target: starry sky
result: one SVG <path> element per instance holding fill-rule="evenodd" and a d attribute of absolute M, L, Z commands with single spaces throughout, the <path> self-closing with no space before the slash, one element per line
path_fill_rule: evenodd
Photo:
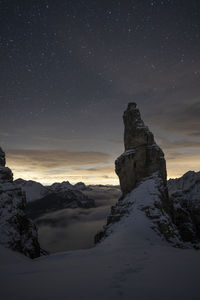
<path fill-rule="evenodd" d="M 117 184 L 118 180 L 114 172 L 114 159 L 123 152 L 123 128 L 122 115 L 129 101 L 136 102 L 146 123 L 153 132 L 158 143 L 164 150 L 167 161 L 168 177 L 178 177 L 187 171 L 200 169 L 200 0 L 121 0 L 117 1 L 73 0 L 0 0 L 0 133 L 0 145 L 7 153 L 7 165 L 13 170 L 15 178 L 34 179 L 46 184 L 57 181 L 68 180 L 73 183 L 79 181 L 91 183 Z"/>

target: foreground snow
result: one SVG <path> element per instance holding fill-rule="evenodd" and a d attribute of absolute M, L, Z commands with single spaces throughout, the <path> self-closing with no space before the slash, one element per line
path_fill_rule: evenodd
<path fill-rule="evenodd" d="M 179 300 L 190 299 L 195 300 L 199 299 L 199 288 L 200 266 L 199 251 L 191 249 L 180 249 L 174 248 L 160 237 L 152 228 L 152 222 L 140 208 L 141 202 L 143 198 L 143 204 L 150 204 L 157 197 L 156 186 L 156 181 L 152 178 L 144 182 L 129 195 L 126 201 L 132 202 L 129 215 L 125 216 L 118 222 L 113 225 L 110 231 L 112 232 L 103 242 L 94 248 L 86 250 L 74 251 L 52 255 L 29 261 L 25 257 L 23 260 L 14 253 L 8 252 L 0 247 L 0 271 L 1 293 L 2 299 L 68 299 L 72 300 L 85 299 L 89 300 L 102 299 L 136 299 L 141 300 L 146 299 Z"/>
<path fill-rule="evenodd" d="M 199 284 L 200 266 L 199 253 L 192 250 L 181 250 L 165 246 L 151 245 L 144 244 L 142 245 L 133 245 L 117 247 L 114 252 L 109 246 L 105 247 L 98 247 L 92 250 L 79 251 L 53 255 L 45 259 L 38 259 L 33 262 L 27 262 L 6 266 L 1 266 L 1 293 L 2 299 L 71 299 L 145 299 L 160 299 L 165 300 L 174 299 L 199 299 Z"/>

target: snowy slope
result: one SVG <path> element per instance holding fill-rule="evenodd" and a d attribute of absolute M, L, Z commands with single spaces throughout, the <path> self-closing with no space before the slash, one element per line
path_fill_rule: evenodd
<path fill-rule="evenodd" d="M 188 171 L 190 172 L 185 173 L 182 177 L 175 179 L 171 179 L 168 181 L 168 185 L 169 193 L 174 200 L 185 207 L 192 209 L 200 208 L 200 172 Z"/>
<path fill-rule="evenodd" d="M 172 199 L 173 198 L 177 198 L 177 201 L 181 204 L 183 204 L 188 207 L 199 207 L 200 209 L 200 181 L 196 181 L 195 184 L 191 185 L 187 190 L 178 190 L 175 192 L 171 194 Z"/>
<path fill-rule="evenodd" d="M 85 299 L 90 300 L 110 300 L 114 299 L 137 300 L 186 300 L 190 299 L 195 300 L 199 300 L 199 284 L 200 266 L 199 253 L 192 250 L 182 250 L 169 247 L 162 245 L 150 245 L 144 244 L 140 246 L 132 244 L 125 248 L 121 245 L 113 250 L 107 244 L 103 247 L 99 246 L 92 250 L 85 250 L 65 253 L 57 255 L 52 255 L 45 259 L 40 259 L 30 263 L 20 263 L 14 266 L 1 266 L 0 274 L 2 299 L 6 300 L 19 299 L 42 300 L 53 299 L 66 300 L 64 299 L 77 300 Z"/>
<path fill-rule="evenodd" d="M 1 265 L 0 270 L 1 294 L 4 300 L 11 299 L 39 299 L 43 300 L 48 299 L 61 299 L 79 300 L 83 299 L 92 300 L 99 299 L 154 300 L 158 299 L 167 300 L 171 299 L 176 300 L 186 300 L 190 299 L 195 300 L 199 299 L 199 288 L 200 266 L 199 251 L 191 249 L 179 249 L 171 247 L 158 233 L 154 227 L 154 219 L 147 218 L 144 206 L 151 206 L 157 199 L 158 195 L 157 182 L 152 178 L 141 183 L 124 201 L 129 205 L 129 214 L 125 214 L 120 221 L 110 226 L 110 235 L 94 248 L 86 250 L 82 250 L 57 254 L 46 257 L 40 258 L 30 262 L 20 262 L 16 265 Z"/>
<path fill-rule="evenodd" d="M 121 238 L 129 240 L 131 236 L 134 236 L 134 240 L 142 241 L 147 239 L 153 241 L 155 238 L 155 241 L 166 240 L 174 245 L 180 245 L 181 243 L 179 234 L 177 230 L 169 216 L 163 208 L 164 207 L 162 202 L 163 184 L 160 177 L 156 172 L 152 176 L 141 182 L 139 186 L 130 193 L 121 201 L 119 201 L 110 216 L 108 220 L 108 225 L 105 226 L 106 230 L 105 236 L 116 236 L 120 234 Z M 122 230 L 124 231 L 122 235 Z"/>
<path fill-rule="evenodd" d="M 7 265 L 5 266 L 12 265 L 22 263 L 29 263 L 30 261 L 27 257 L 20 253 L 15 251 L 13 251 L 0 245 L 0 266 Z"/>
<path fill-rule="evenodd" d="M 200 172 L 189 171 L 182 176 L 182 177 L 174 179 L 169 179 L 168 182 L 168 187 L 169 193 L 170 195 L 175 192 L 182 191 L 182 192 L 189 191 L 195 184 L 200 183 Z"/>

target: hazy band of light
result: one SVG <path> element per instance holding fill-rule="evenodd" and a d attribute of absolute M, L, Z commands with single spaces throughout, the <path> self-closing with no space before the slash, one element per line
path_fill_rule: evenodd
<path fill-rule="evenodd" d="M 62 156 L 56 157 L 54 152 L 42 152 L 42 156 L 40 160 L 39 158 L 41 154 L 40 152 L 20 152 L 15 151 L 11 152 L 8 152 L 7 159 L 7 166 L 11 168 L 14 174 L 14 179 L 21 178 L 28 180 L 35 180 L 47 185 L 55 182 L 70 181 L 71 183 L 75 183 L 81 181 L 87 184 L 119 184 L 119 180 L 114 170 L 114 157 L 109 157 L 109 155 L 105 153 L 88 152 L 82 152 L 73 154 L 70 152 L 62 152 Z M 166 153 L 168 178 L 174 178 L 182 176 L 186 172 L 190 170 L 199 171 L 200 162 L 199 153 L 173 153 L 175 154 Z"/>

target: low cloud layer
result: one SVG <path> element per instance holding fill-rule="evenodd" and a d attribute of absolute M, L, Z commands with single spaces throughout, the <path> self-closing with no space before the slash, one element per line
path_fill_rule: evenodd
<path fill-rule="evenodd" d="M 41 246 L 45 249 L 51 252 L 57 252 L 69 250 L 89 248 L 94 246 L 94 237 L 97 232 L 102 229 L 103 225 L 105 225 L 107 217 L 110 212 L 110 207 L 116 203 L 119 198 L 121 194 L 119 188 L 112 188 L 114 189 L 108 188 L 97 188 L 89 191 L 85 191 L 88 197 L 95 200 L 96 207 L 88 209 L 79 208 L 73 209 L 65 209 L 51 213 L 42 216 L 38 219 L 39 233 L 39 238 Z"/>

